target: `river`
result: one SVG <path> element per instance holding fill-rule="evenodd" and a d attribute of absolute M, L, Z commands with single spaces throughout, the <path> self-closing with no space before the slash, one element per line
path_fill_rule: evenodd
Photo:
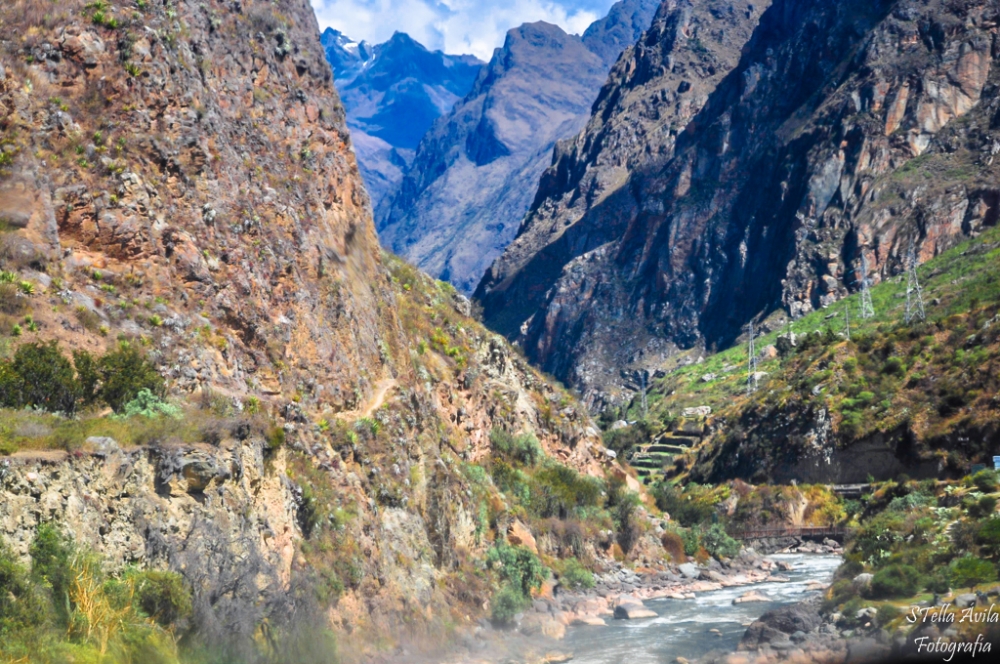
<path fill-rule="evenodd" d="M 832 555 L 776 554 L 768 557 L 794 565 L 793 571 L 779 573 L 790 580 L 784 583 L 764 583 L 703 593 L 693 600 L 658 599 L 645 602 L 647 607 L 658 614 L 657 618 L 633 621 L 609 619 L 606 627 L 576 627 L 569 630 L 561 649 L 574 653 L 573 664 L 669 664 L 677 657 L 695 659 L 717 649 L 732 651 L 736 649 L 748 625 L 768 610 L 799 601 L 810 595 L 806 585 L 809 581 L 829 582 L 842 558 Z M 774 600 L 769 602 L 755 602 L 733 605 L 732 601 L 750 590 L 756 591 Z M 722 635 L 711 633 L 712 629 L 718 630 Z"/>

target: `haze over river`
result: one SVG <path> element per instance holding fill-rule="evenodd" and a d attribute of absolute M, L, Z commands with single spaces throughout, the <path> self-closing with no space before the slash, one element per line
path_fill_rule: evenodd
<path fill-rule="evenodd" d="M 807 582 L 814 581 L 829 582 L 842 558 L 833 555 L 775 554 L 768 558 L 792 564 L 794 570 L 779 573 L 791 580 L 784 583 L 766 583 L 725 589 L 699 594 L 695 600 L 658 599 L 646 601 L 646 606 L 658 614 L 657 618 L 632 621 L 622 620 L 608 620 L 608 627 L 577 627 L 568 631 L 563 647 L 574 654 L 573 664 L 660 664 L 673 662 L 676 657 L 698 658 L 715 649 L 732 651 L 736 649 L 748 625 L 770 609 L 797 602 L 816 592 L 807 589 Z M 753 602 L 733 605 L 732 601 L 751 590 L 773 599 L 769 602 Z M 711 633 L 712 628 L 722 634 Z"/>

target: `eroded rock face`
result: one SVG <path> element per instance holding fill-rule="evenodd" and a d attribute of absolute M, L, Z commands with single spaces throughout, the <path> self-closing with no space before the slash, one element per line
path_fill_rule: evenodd
<path fill-rule="evenodd" d="M 171 426 L 145 446 L 123 449 L 107 438 L 89 439 L 79 455 L 47 454 L 0 458 L 0 536 L 24 556 L 39 522 L 49 519 L 117 566 L 132 562 L 189 572 L 185 556 L 226 579 L 241 575 L 242 601 L 262 611 L 264 590 L 286 600 L 296 573 L 324 572 L 345 577 L 343 594 L 318 613 L 343 633 L 398 634 L 400 620 L 430 621 L 447 613 L 458 592 L 448 589 L 457 565 L 481 558 L 490 543 L 464 467 L 489 455 L 489 433 L 494 427 L 534 434 L 547 454 L 588 475 L 602 475 L 608 465 L 599 434 L 586 412 L 569 394 L 535 370 L 502 339 L 468 318 L 469 301 L 381 252 L 312 9 L 305 0 L 183 1 L 151 4 L 135 15 L 117 9 L 118 27 L 97 26 L 82 2 L 56 9 L 42 24 L 27 26 L 27 3 L 0 4 L 0 144 L 6 156 L 0 174 L 0 261 L 36 290 L 25 302 L 38 328 L 31 341 L 59 340 L 64 348 L 103 352 L 120 338 L 142 346 L 167 380 L 171 400 L 190 404 L 196 392 L 218 402 L 228 418 L 220 445 L 179 445 Z M 329 559 L 307 560 L 310 522 L 302 516 L 306 481 L 330 496 L 324 515 L 344 506 L 347 572 L 332 570 Z M 261 428 L 247 411 L 251 404 L 285 433 L 285 446 L 265 463 Z M 474 589 L 462 599 L 475 615 L 487 597 Z M 448 348 L 426 348 L 435 331 L 449 341 Z M 237 539 L 240 547 L 198 546 Z"/>
<path fill-rule="evenodd" d="M 96 452 L 83 454 L 48 453 L 42 454 L 22 453 L 0 462 L 0 537 L 17 555 L 26 556 L 39 524 L 54 522 L 80 546 L 98 553 L 114 570 L 131 563 L 151 567 L 179 567 L 191 561 L 206 548 L 231 543 L 234 558 L 259 559 L 262 572 L 278 582 L 288 581 L 301 532 L 296 518 L 299 500 L 291 483 L 284 477 L 284 457 L 272 462 L 277 473 L 265 468 L 261 442 L 231 442 L 222 448 L 199 446 L 168 449 L 122 449 L 106 438 Z M 230 570 L 214 570 L 218 580 Z"/>
<path fill-rule="evenodd" d="M 585 132 L 561 149 L 517 238 L 476 290 L 489 325 L 522 342 L 529 358 L 584 391 L 593 405 L 626 398 L 620 372 L 657 368 L 679 349 L 732 343 L 750 317 L 782 307 L 793 317 L 826 306 L 856 289 L 864 256 L 876 281 L 899 272 L 911 239 L 925 260 L 997 218 L 997 198 L 988 180 L 999 141 L 993 135 L 997 5 L 992 2 L 756 2 L 752 11 L 708 1 L 664 4 L 652 28 L 616 67 Z"/>

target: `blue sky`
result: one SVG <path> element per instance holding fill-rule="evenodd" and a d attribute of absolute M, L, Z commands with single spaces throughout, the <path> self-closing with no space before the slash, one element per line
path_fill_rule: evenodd
<path fill-rule="evenodd" d="M 396 31 L 405 32 L 429 48 L 455 54 L 471 53 L 487 61 L 494 48 L 500 46 L 507 30 L 523 23 L 542 20 L 559 25 L 568 32 L 580 34 L 592 22 L 604 15 L 615 0 L 311 0 L 322 29 L 329 27 L 339 30 L 353 39 L 378 43 L 386 40 Z"/>

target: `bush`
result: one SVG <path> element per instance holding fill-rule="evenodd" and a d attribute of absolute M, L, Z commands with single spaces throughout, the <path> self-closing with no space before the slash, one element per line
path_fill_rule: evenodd
<path fill-rule="evenodd" d="M 893 605 L 887 603 L 879 606 L 876 616 L 876 622 L 880 627 L 884 627 L 903 614 L 900 609 Z"/>
<path fill-rule="evenodd" d="M 162 397 L 165 393 L 165 383 L 153 364 L 148 361 L 137 348 L 124 342 L 117 350 L 105 354 L 98 362 L 98 370 L 102 383 L 99 394 L 100 398 L 118 413 L 143 390 L 148 390 L 153 396 Z"/>
<path fill-rule="evenodd" d="M 976 535 L 976 542 L 980 545 L 982 552 L 991 557 L 1000 557 L 1000 518 L 994 517 L 984 521 L 980 527 Z"/>
<path fill-rule="evenodd" d="M 140 609 L 148 616 L 164 627 L 169 627 L 190 616 L 192 612 L 192 597 L 181 576 L 175 572 L 150 570 L 135 573 L 135 599 Z"/>
<path fill-rule="evenodd" d="M 491 602 L 491 612 L 492 622 L 498 626 L 508 626 L 512 624 L 516 615 L 525 609 L 530 601 L 509 582 L 503 586 L 500 591 L 495 594 Z"/>
<path fill-rule="evenodd" d="M 8 638 L 12 637 L 22 630 L 34 628 L 43 623 L 45 619 L 45 610 L 43 601 L 25 569 L 19 564 L 14 555 L 0 542 L 0 649 Z"/>
<path fill-rule="evenodd" d="M 998 487 L 998 481 L 996 471 L 985 469 L 974 474 L 971 478 L 973 483 L 980 492 L 987 493 L 995 492 Z"/>
<path fill-rule="evenodd" d="M 957 588 L 970 588 L 980 583 L 996 580 L 996 573 L 992 564 L 987 561 L 969 555 L 952 561 L 949 570 L 952 585 Z"/>
<path fill-rule="evenodd" d="M 550 461 L 544 464 L 529 481 L 529 505 L 532 512 L 542 518 L 557 517 L 563 519 L 567 518 L 575 507 L 601 506 L 602 501 L 602 483 L 597 479 L 581 475 L 568 466 Z"/>
<path fill-rule="evenodd" d="M 73 549 L 70 543 L 52 523 L 39 525 L 36 536 L 29 549 L 29 554 L 32 560 L 32 577 L 40 584 L 51 589 L 53 602 L 57 609 L 62 610 L 68 602 L 68 592 L 70 583 L 69 570 Z"/>
<path fill-rule="evenodd" d="M 925 589 L 926 591 L 942 595 L 950 593 L 950 584 L 947 573 L 939 572 L 929 577 L 925 584 Z"/>
<path fill-rule="evenodd" d="M 27 307 L 26 300 L 19 294 L 19 290 L 15 284 L 9 283 L 0 283 L 0 313 L 13 316 L 17 316 L 24 312 Z"/>
<path fill-rule="evenodd" d="M 17 409 L 29 406 L 53 412 L 71 413 L 75 411 L 77 400 L 80 394 L 73 367 L 69 360 L 60 353 L 56 341 L 46 343 L 29 343 L 21 345 L 17 350 L 12 361 L 8 363 L 0 363 L 0 405 Z"/>
<path fill-rule="evenodd" d="M 490 434 L 491 445 L 494 457 L 500 458 L 512 463 L 517 463 L 531 467 L 535 466 L 544 455 L 541 446 L 533 434 L 528 433 L 515 436 L 499 428 L 494 428 Z"/>
<path fill-rule="evenodd" d="M 693 528 L 682 530 L 681 537 L 684 549 L 684 553 L 688 556 L 693 556 L 699 552 L 701 545 L 699 534 L 697 530 Z"/>
<path fill-rule="evenodd" d="M 117 417 L 123 419 L 136 416 L 141 416 L 152 419 L 162 415 L 173 418 L 181 418 L 181 409 L 165 402 L 158 396 L 153 394 L 149 389 L 143 388 L 138 393 L 135 398 L 128 402 Z"/>
<path fill-rule="evenodd" d="M 714 508 L 710 505 L 687 496 L 671 484 L 663 482 L 655 486 L 654 495 L 657 506 L 660 510 L 669 514 L 673 520 L 685 527 L 691 527 L 709 521 L 715 512 Z"/>
<path fill-rule="evenodd" d="M 870 596 L 877 599 L 886 599 L 910 597 L 917 593 L 921 585 L 920 574 L 915 568 L 909 565 L 890 565 L 876 572 L 872 579 L 869 591 Z"/>
<path fill-rule="evenodd" d="M 714 557 L 718 559 L 723 558 L 732 558 L 739 554 L 741 547 L 740 543 L 727 534 L 721 524 L 714 524 L 702 535 L 702 543 L 707 552 Z"/>
<path fill-rule="evenodd" d="M 683 563 L 686 559 L 684 540 L 680 534 L 673 530 L 666 530 L 661 537 L 661 544 L 666 552 L 670 557 L 671 561 L 675 563 Z"/>
<path fill-rule="evenodd" d="M 560 576 L 560 583 L 568 588 L 575 590 L 586 589 L 592 589 L 595 585 L 595 581 L 593 573 L 586 568 L 575 558 L 569 558 L 563 563 L 563 567 Z"/>
<path fill-rule="evenodd" d="M 499 544 L 488 550 L 486 560 L 488 568 L 497 570 L 501 578 L 519 591 L 526 598 L 530 597 L 531 590 L 539 588 L 548 576 L 548 571 L 533 552 L 523 546 L 511 546 L 504 544 Z"/>

